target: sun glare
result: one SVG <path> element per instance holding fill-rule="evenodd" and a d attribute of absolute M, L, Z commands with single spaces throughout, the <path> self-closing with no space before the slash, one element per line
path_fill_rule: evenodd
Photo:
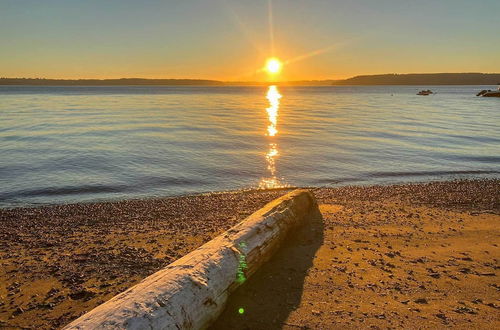
<path fill-rule="evenodd" d="M 266 63 L 266 67 L 265 65 L 266 71 L 270 74 L 277 74 L 281 71 L 282 67 L 282 63 L 279 59 L 275 58 L 269 58 Z"/>
<path fill-rule="evenodd" d="M 268 136 L 274 136 L 278 133 L 277 126 L 278 111 L 279 107 L 280 99 L 283 96 L 279 92 L 276 86 L 272 85 L 274 86 L 269 86 L 268 92 L 266 96 L 271 106 L 266 109 L 268 116 L 269 122 L 268 129 Z"/>

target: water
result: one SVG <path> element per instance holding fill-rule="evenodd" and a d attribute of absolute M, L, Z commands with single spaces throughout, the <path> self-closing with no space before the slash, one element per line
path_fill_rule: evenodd
<path fill-rule="evenodd" d="M 225 190 L 287 186 L 330 186 L 350 184 L 380 184 L 478 177 L 500 177 L 500 99 L 474 97 L 475 92 L 492 86 L 430 86 L 437 94 L 429 96 L 415 96 L 416 92 L 429 86 L 279 87 L 274 90 L 263 87 L 201 87 L 129 86 L 96 87 L 0 86 L 0 208 L 40 204 L 167 196 Z"/>

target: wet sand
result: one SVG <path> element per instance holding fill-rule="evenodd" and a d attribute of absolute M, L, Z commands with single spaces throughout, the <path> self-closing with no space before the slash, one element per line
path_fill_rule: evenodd
<path fill-rule="evenodd" d="M 499 256 L 500 180 L 480 180 L 392 186 L 325 188 L 315 190 L 323 217 L 311 219 L 311 224 L 295 231 L 277 255 L 236 292 L 214 329 L 379 328 L 395 327 L 416 328 L 450 327 L 491 329 L 500 327 L 500 285 L 496 276 Z M 55 206 L 30 209 L 0 210 L 0 327 L 58 328 L 134 284 L 227 229 L 285 191 L 228 193 L 149 200 Z"/>

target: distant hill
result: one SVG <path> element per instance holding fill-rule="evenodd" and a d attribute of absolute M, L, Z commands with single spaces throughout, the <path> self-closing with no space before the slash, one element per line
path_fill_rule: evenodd
<path fill-rule="evenodd" d="M 100 86 L 123 85 L 223 85 L 223 82 L 214 80 L 190 79 L 152 79 L 132 78 L 110 79 L 80 79 L 76 80 L 56 79 L 30 78 L 0 78 L 0 85 L 41 85 L 64 86 L 70 85 L 79 86 Z"/>
<path fill-rule="evenodd" d="M 363 75 L 354 77 L 343 80 L 320 80 L 277 82 L 274 84 L 285 85 L 304 86 L 311 85 L 315 86 L 328 85 L 495 85 L 500 83 L 500 74 L 494 73 L 437 73 L 435 74 L 397 74 Z M 268 85 L 270 82 L 226 82 L 214 80 L 192 79 L 154 79 L 132 78 L 110 79 L 80 79 L 76 80 L 62 79 L 22 78 L 0 78 L 0 85 L 34 85 L 71 86 L 101 86 L 124 85 L 190 85 L 213 86 L 257 85 Z"/>
<path fill-rule="evenodd" d="M 0 85 L 34 85 L 57 86 L 89 86 L 138 85 L 171 85 L 214 86 L 266 86 L 270 84 L 269 82 L 247 81 L 236 81 L 226 82 L 214 80 L 192 79 L 155 79 L 133 78 L 107 79 L 56 79 L 34 78 L 0 78 Z M 333 80 L 309 80 L 307 81 L 278 82 L 275 84 L 284 85 L 298 85 L 302 86 L 311 85 L 315 86 L 322 85 L 332 85 Z"/>
<path fill-rule="evenodd" d="M 470 73 L 438 73 L 434 74 L 392 74 L 370 75 L 364 75 L 333 82 L 334 85 L 495 85 L 500 83 L 500 74 Z"/>

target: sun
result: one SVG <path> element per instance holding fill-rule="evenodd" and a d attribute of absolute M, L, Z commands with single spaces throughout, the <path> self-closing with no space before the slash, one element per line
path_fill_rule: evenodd
<path fill-rule="evenodd" d="M 281 61 L 278 59 L 273 57 L 268 59 L 265 66 L 266 71 L 270 74 L 277 74 L 281 72 L 282 66 L 283 65 Z"/>

